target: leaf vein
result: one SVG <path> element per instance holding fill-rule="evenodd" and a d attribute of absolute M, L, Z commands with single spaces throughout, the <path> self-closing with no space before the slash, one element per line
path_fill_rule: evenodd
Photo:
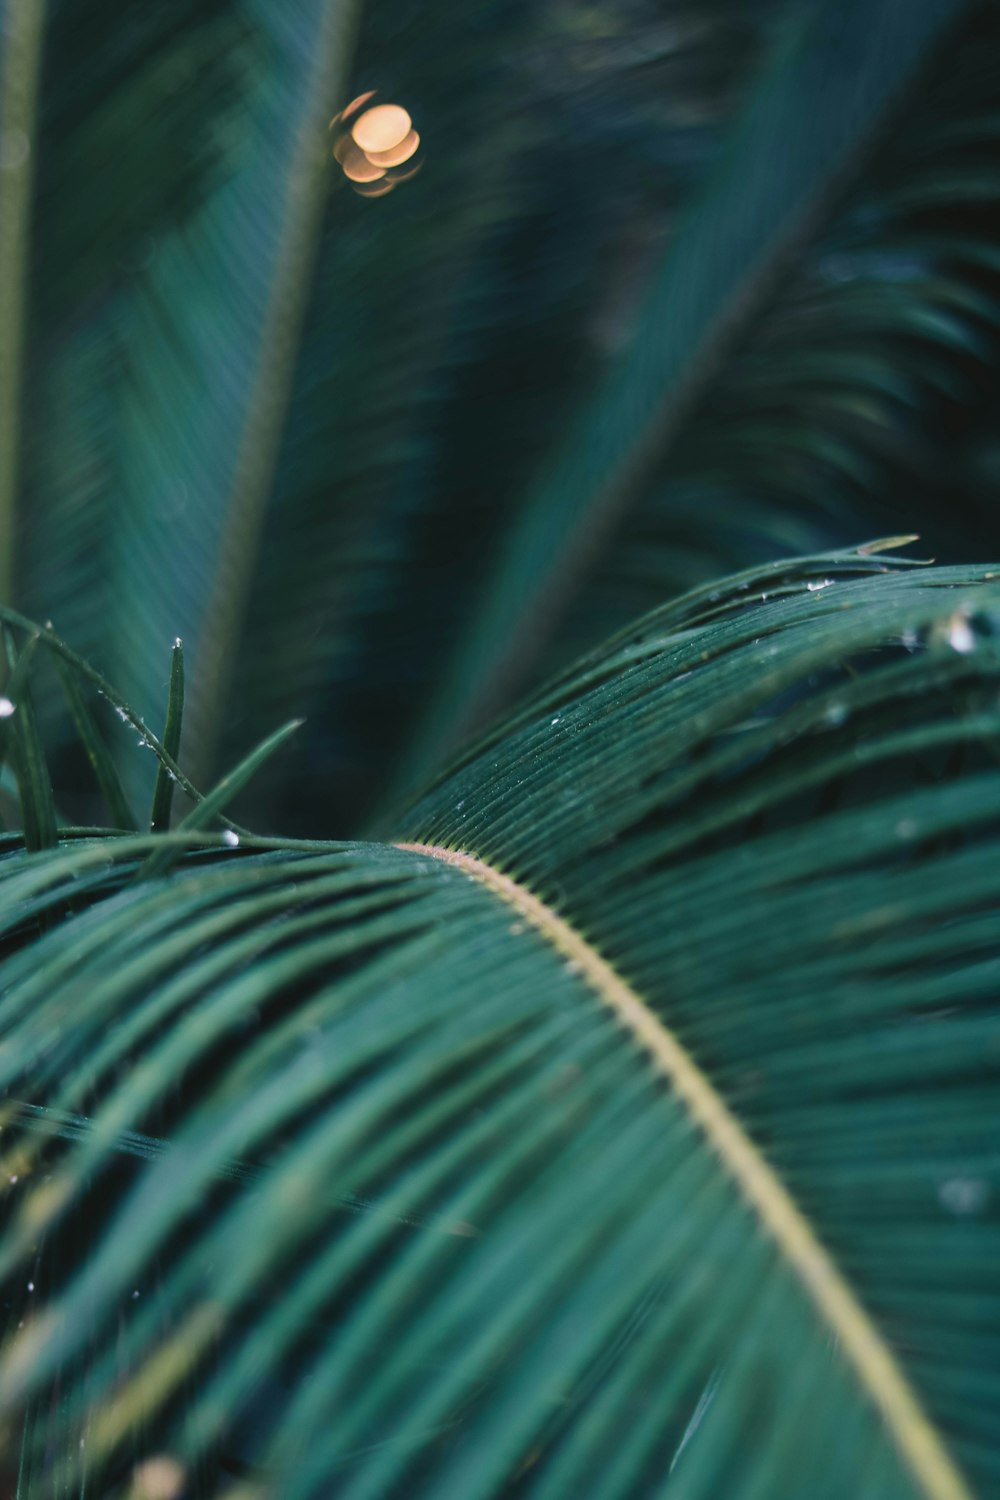
<path fill-rule="evenodd" d="M 926 1500 L 973 1500 L 973 1495 L 891 1350 L 784 1184 L 688 1051 L 639 995 L 577 930 L 528 889 L 473 854 L 417 843 L 399 843 L 396 847 L 453 866 L 509 904 L 566 959 L 642 1045 L 710 1144 L 834 1336 L 891 1436 L 902 1459 Z"/>

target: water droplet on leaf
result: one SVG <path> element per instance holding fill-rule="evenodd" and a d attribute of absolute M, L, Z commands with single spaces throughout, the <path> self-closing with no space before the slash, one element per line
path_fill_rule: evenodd
<path fill-rule="evenodd" d="M 990 1195 L 990 1185 L 986 1179 L 978 1177 L 963 1177 L 959 1176 L 945 1180 L 939 1185 L 938 1196 L 941 1203 L 948 1211 L 956 1215 L 965 1216 L 977 1214 L 985 1207 Z"/>
<path fill-rule="evenodd" d="M 949 645 L 954 651 L 964 654 L 974 652 L 976 645 L 976 640 L 965 611 L 959 610 L 947 621 L 947 640 Z"/>

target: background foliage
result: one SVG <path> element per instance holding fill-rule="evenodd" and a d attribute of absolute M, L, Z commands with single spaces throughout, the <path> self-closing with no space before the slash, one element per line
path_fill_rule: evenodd
<path fill-rule="evenodd" d="M 251 3 L 136 7 L 52 0 L 42 33 L 26 370 L 14 601 L 57 624 L 147 715 L 158 702 L 170 641 L 184 636 L 191 678 L 186 754 L 199 775 L 244 751 L 285 716 L 307 716 L 291 773 L 258 784 L 254 807 L 276 828 L 347 833 L 364 826 L 510 694 L 673 592 L 748 562 L 892 531 L 919 530 L 943 560 L 995 555 L 993 430 L 997 399 L 996 8 L 988 4 L 682 3 L 676 0 L 480 5 L 459 16 L 415 4 Z M 325 174 L 325 120 L 354 90 L 373 85 L 408 104 L 427 144 L 423 173 L 384 201 L 360 201 Z"/>
<path fill-rule="evenodd" d="M 0 1256 L 0 1490 L 24 1500 L 502 1496 L 764 1500 L 963 1500 L 1000 1494 L 1000 1158 L 997 1147 L 998 522 L 1000 9 L 984 0 L 492 0 L 462 9 L 404 0 L 0 0 L 0 815 L 0 1183 L 5 1183 Z M 355 198 L 329 161 L 329 117 L 367 87 L 407 105 L 424 141 L 423 171 L 384 199 Z M 943 567 L 909 565 L 859 536 L 919 532 Z"/>

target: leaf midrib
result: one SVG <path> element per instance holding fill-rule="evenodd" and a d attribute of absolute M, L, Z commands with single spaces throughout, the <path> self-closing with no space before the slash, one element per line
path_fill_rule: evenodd
<path fill-rule="evenodd" d="M 526 887 L 473 854 L 421 843 L 399 842 L 394 847 L 454 867 L 515 909 L 578 973 L 644 1049 L 717 1156 L 851 1364 L 868 1399 L 884 1423 L 919 1492 L 929 1500 L 975 1500 L 972 1493 L 882 1335 L 785 1186 L 706 1075 L 676 1037 L 644 1000 L 575 928 Z"/>

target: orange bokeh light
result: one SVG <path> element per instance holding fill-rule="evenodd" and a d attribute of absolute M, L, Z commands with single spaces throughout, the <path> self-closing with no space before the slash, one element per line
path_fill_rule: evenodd
<path fill-rule="evenodd" d="M 371 162 L 367 157 L 350 138 L 346 137 L 344 142 L 335 147 L 335 154 L 345 174 L 352 182 L 363 183 L 373 182 L 385 176 L 385 169 Z"/>
<path fill-rule="evenodd" d="M 354 190 L 358 195 L 371 198 L 384 196 L 391 192 L 397 185 L 396 180 L 387 177 L 380 181 L 355 185 Z"/>
<path fill-rule="evenodd" d="M 345 121 L 353 115 L 370 99 L 374 97 L 375 90 L 370 90 L 356 97 L 353 101 L 347 105 L 338 118 L 342 121 Z"/>
<path fill-rule="evenodd" d="M 400 165 L 409 160 L 416 152 L 420 143 L 420 135 L 411 128 L 398 144 L 386 150 L 380 151 L 371 150 L 364 152 L 370 162 L 384 168 Z"/>
<path fill-rule="evenodd" d="M 401 144 L 411 130 L 411 117 L 403 107 L 392 104 L 374 106 L 364 111 L 353 125 L 352 134 L 357 145 L 365 153 L 373 152 L 382 153 L 390 151 Z"/>
<path fill-rule="evenodd" d="M 383 197 L 396 186 L 414 176 L 422 164 L 421 137 L 413 127 L 409 112 L 400 105 L 371 103 L 379 97 L 374 90 L 358 95 L 330 121 L 330 129 L 333 133 L 332 153 L 356 194 L 367 197 Z"/>

